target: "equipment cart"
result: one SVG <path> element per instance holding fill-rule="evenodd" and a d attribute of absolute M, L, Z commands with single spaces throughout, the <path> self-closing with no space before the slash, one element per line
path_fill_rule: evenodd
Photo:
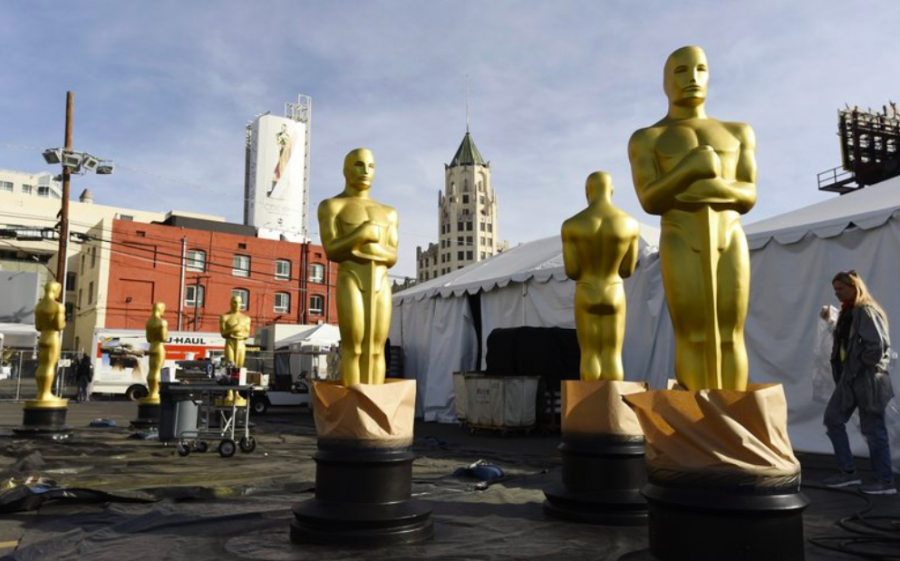
<path fill-rule="evenodd" d="M 200 397 L 198 404 L 200 408 L 197 425 L 192 429 L 182 430 L 175 435 L 176 450 L 180 456 L 187 456 L 193 451 L 204 453 L 209 449 L 209 440 L 219 440 L 218 452 L 221 457 L 226 458 L 233 456 L 238 448 L 244 453 L 252 453 L 257 445 L 255 438 L 250 435 L 249 406 L 253 385 L 223 385 L 211 383 L 202 384 L 192 383 L 180 387 L 175 384 L 169 385 L 167 391 L 176 395 L 180 393 L 190 394 L 193 398 Z M 247 392 L 247 397 L 243 405 L 238 405 L 234 399 L 229 405 L 219 405 L 225 402 L 228 392 Z"/>

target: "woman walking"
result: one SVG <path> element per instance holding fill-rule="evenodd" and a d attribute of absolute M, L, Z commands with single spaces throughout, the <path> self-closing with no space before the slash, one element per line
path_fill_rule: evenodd
<path fill-rule="evenodd" d="M 868 494 L 896 494 L 897 490 L 894 484 L 888 434 L 885 419 L 885 408 L 894 395 L 887 367 L 890 361 L 889 350 L 888 318 L 882 308 L 871 295 L 863 279 L 853 270 L 836 274 L 832 282 L 835 295 L 841 304 L 841 310 L 835 327 L 831 359 L 832 371 L 836 387 L 825 410 L 824 423 L 833 446 L 840 473 L 823 481 L 826 486 L 841 487 L 861 484 L 862 480 L 856 469 L 845 426 L 858 407 L 862 432 L 867 442 L 875 481 L 861 485 L 860 490 Z"/>

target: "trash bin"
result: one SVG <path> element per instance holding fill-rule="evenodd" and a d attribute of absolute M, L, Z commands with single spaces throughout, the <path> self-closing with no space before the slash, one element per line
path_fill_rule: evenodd
<path fill-rule="evenodd" d="M 200 397 L 193 392 L 184 390 L 178 391 L 173 389 L 171 384 L 162 383 L 160 390 L 160 398 L 161 402 L 159 432 L 159 440 L 164 442 L 176 440 L 184 431 L 196 431 L 199 410 L 199 406 L 196 400 Z M 179 384 L 173 384 L 176 388 Z"/>

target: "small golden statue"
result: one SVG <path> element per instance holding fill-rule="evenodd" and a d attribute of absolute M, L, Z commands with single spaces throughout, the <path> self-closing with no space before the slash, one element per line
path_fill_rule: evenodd
<path fill-rule="evenodd" d="M 242 300 L 241 296 L 235 295 L 230 299 L 230 312 L 220 316 L 220 333 L 226 341 L 225 348 L 225 360 L 238 368 L 242 368 L 245 362 L 246 348 L 246 341 L 250 336 L 251 321 L 249 317 L 241 312 Z"/>
<path fill-rule="evenodd" d="M 146 324 L 146 339 L 150 345 L 149 354 L 149 369 L 147 380 L 149 395 L 139 402 L 146 404 L 160 404 L 160 399 L 159 391 L 161 375 L 161 371 L 166 359 L 166 353 L 165 344 L 168 339 L 168 323 L 163 317 L 167 306 L 162 302 L 158 302 L 153 305 L 152 314 Z"/>
<path fill-rule="evenodd" d="M 348 387 L 357 384 L 383 384 L 385 379 L 384 348 L 390 327 L 391 305 L 391 289 L 386 271 L 397 262 L 398 230 L 398 215 L 394 208 L 372 201 L 369 194 L 375 171 L 374 157 L 371 151 L 361 148 L 352 151 L 345 157 L 344 166 L 345 187 L 342 193 L 321 203 L 318 210 L 318 216 L 322 241 L 329 260 L 338 263 L 338 281 L 337 295 L 339 326 L 341 337 L 341 372 L 342 384 Z"/>
<path fill-rule="evenodd" d="M 653 125 L 635 132 L 629 143 L 629 154 L 635 187 L 643 208 L 649 213 L 661 215 L 660 257 L 663 282 L 675 333 L 675 371 L 679 383 L 688 389 L 746 389 L 749 365 L 743 336 L 749 296 L 749 257 L 746 239 L 740 223 L 740 215 L 749 211 L 756 203 L 755 135 L 751 127 L 742 123 L 720 121 L 706 116 L 705 105 L 709 73 L 706 55 L 699 47 L 688 46 L 677 50 L 669 56 L 664 69 L 664 88 L 670 104 L 666 117 Z"/>
<path fill-rule="evenodd" d="M 612 204 L 613 183 L 609 173 L 597 171 L 588 177 L 586 183 L 587 208 L 564 222 L 561 233 L 566 274 L 576 282 L 574 309 L 577 335 L 581 352 L 581 380 L 623 381 L 622 351 L 626 321 L 626 303 L 623 279 L 631 276 L 637 264 L 639 231 L 638 222 Z"/>
<path fill-rule="evenodd" d="M 225 362 L 232 364 L 238 369 L 243 368 L 246 354 L 246 340 L 250 337 L 251 321 L 249 317 L 241 312 L 242 304 L 242 298 L 235 294 L 230 301 L 230 312 L 220 316 L 220 333 L 226 341 L 225 348 Z M 247 402 L 240 394 L 230 391 L 226 395 L 223 405 L 230 406 L 233 402 L 238 406 L 244 406 Z"/>
<path fill-rule="evenodd" d="M 52 389 L 61 350 L 61 333 L 66 326 L 64 305 L 58 301 L 62 288 L 60 283 L 51 281 L 46 283 L 44 289 L 44 295 L 35 308 L 35 327 L 40 333 L 38 345 L 38 365 L 36 373 L 37 391 L 37 399 L 26 402 L 26 407 L 33 408 L 58 408 L 66 406 L 67 400 L 58 398 L 52 393 Z"/>

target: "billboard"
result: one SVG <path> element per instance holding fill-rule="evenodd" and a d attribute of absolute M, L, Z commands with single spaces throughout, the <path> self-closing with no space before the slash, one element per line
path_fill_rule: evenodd
<path fill-rule="evenodd" d="M 302 241 L 305 230 L 303 206 L 305 198 L 306 184 L 307 124 L 283 117 L 263 115 L 250 125 L 247 183 L 246 219 L 248 224 L 259 229 L 260 237 L 278 237 L 282 235 L 292 241 Z"/>
<path fill-rule="evenodd" d="M 35 320 L 34 311 L 37 302 L 43 295 L 40 285 L 39 273 L 33 272 L 11 271 L 0 271 L 0 323 L 12 323 L 33 325 Z"/>

